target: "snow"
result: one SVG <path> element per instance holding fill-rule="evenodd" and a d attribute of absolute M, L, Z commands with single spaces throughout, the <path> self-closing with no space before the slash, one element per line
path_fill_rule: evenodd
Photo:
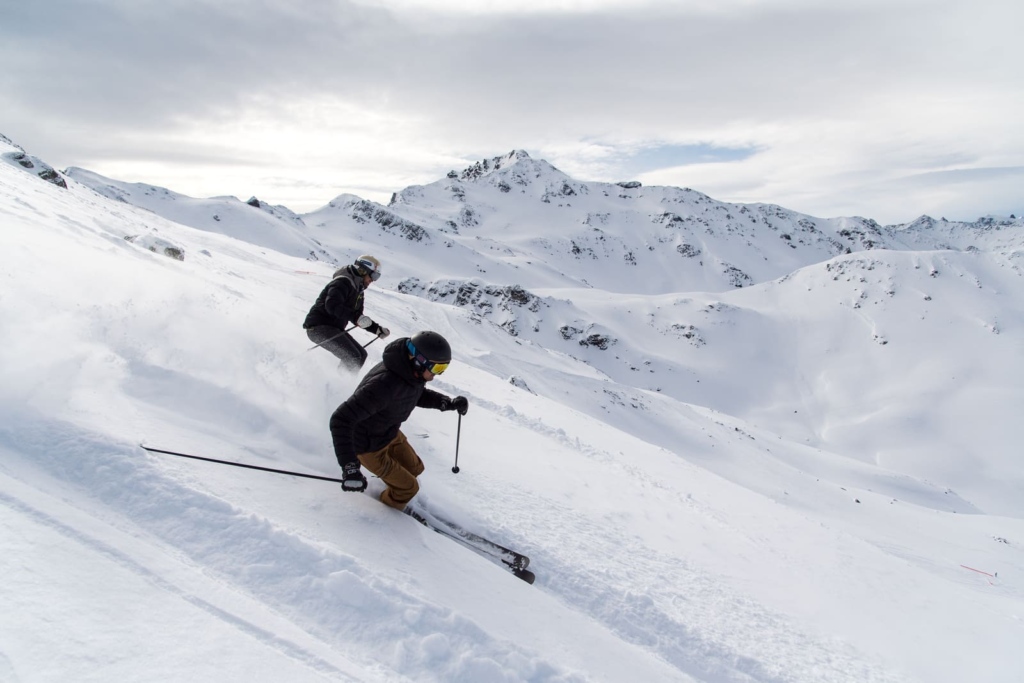
<path fill-rule="evenodd" d="M 0 548 L 0 681 L 704 681 L 711 682 L 1018 681 L 1024 678 L 1024 465 L 1019 456 L 1024 398 L 1024 223 L 1016 221 L 876 227 L 861 219 L 812 219 L 777 207 L 722 205 L 699 193 L 669 188 L 586 186 L 525 155 L 511 154 L 497 169 L 406 190 L 390 208 L 347 197 L 304 217 L 227 198 L 197 200 L 160 188 L 123 184 L 76 168 L 64 190 L 14 165 L 0 163 Z M 468 415 L 417 410 L 403 429 L 425 462 L 420 503 L 532 557 L 534 586 L 374 500 L 383 485 L 371 479 L 370 495 L 345 494 L 332 483 L 147 453 L 139 444 L 265 467 L 338 477 L 326 420 L 357 384 L 327 352 L 310 349 L 300 321 L 335 267 L 362 252 L 380 257 L 385 275 L 367 291 L 367 313 L 398 336 L 433 328 L 451 340 L 456 362 L 432 387 L 470 400 Z M 869 252 L 839 231 L 854 229 L 880 243 Z M 700 239 L 701 256 L 689 258 L 675 248 Z M 750 277 L 743 288 L 729 283 L 730 265 Z M 692 222 L 660 220 L 666 206 Z M 607 348 L 583 343 L 594 333 L 606 337 Z M 374 342 L 367 370 L 385 344 Z M 458 439 L 460 474 L 451 473 Z M 553 195 L 567 182 L 575 195 Z"/>

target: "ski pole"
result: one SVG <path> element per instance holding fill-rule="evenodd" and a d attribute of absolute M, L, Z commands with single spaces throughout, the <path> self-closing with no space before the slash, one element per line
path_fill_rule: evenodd
<path fill-rule="evenodd" d="M 170 451 L 150 447 L 140 444 L 141 448 L 147 451 L 155 453 L 160 453 L 180 457 L 227 465 L 238 467 L 307 478 L 342 483 L 342 479 L 265 467 L 234 462 Z"/>
<path fill-rule="evenodd" d="M 455 455 L 455 464 L 452 468 L 452 472 L 457 474 L 461 470 L 458 466 L 458 460 L 459 446 L 461 431 L 461 423 L 462 415 L 463 414 L 459 413 L 457 431 L 457 437 Z"/>
<path fill-rule="evenodd" d="M 354 324 L 353 326 L 343 330 L 343 331 L 308 348 L 307 351 L 310 351 L 321 346 L 326 343 L 335 339 L 350 331 L 356 327 Z"/>

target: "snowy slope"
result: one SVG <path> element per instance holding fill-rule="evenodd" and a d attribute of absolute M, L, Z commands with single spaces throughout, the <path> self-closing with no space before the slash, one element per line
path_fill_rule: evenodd
<path fill-rule="evenodd" d="M 109 179 L 84 169 L 72 167 L 66 170 L 66 176 L 91 188 L 105 197 L 146 209 L 169 220 L 201 229 L 243 239 L 247 242 L 289 255 L 333 262 L 335 258 L 301 230 L 304 226 L 301 218 L 286 208 L 267 205 L 253 197 L 244 203 L 233 197 L 196 199 L 162 188 L 140 183 L 127 183 Z"/>
<path fill-rule="evenodd" d="M 74 178 L 62 189 L 11 165 L 0 165 L 0 320 L 0 499 L 5 521 L 0 630 L 0 680 L 74 680 L 757 681 L 1016 681 L 1024 674 L 1018 643 L 1024 635 L 1024 509 L 1013 494 L 1024 480 L 1015 447 L 1022 435 L 1013 418 L 1024 378 L 1018 223 L 998 227 L 1000 246 L 915 247 L 905 229 L 880 230 L 891 250 L 833 254 L 826 237 L 795 250 L 788 272 L 748 269 L 760 279 L 736 289 L 710 268 L 698 275 L 659 270 L 660 249 L 637 267 L 616 262 L 619 245 L 640 254 L 639 218 L 603 228 L 619 242 L 606 259 L 579 260 L 563 249 L 576 224 L 559 233 L 543 202 L 515 205 L 525 220 L 499 222 L 513 193 L 493 187 L 495 212 L 477 227 L 444 228 L 454 214 L 430 187 L 408 190 L 389 208 L 344 196 L 296 225 L 341 262 L 364 250 L 383 259 L 385 276 L 367 293 L 367 311 L 398 334 L 436 328 L 451 340 L 457 360 L 435 388 L 470 398 L 467 417 L 418 410 L 405 429 L 427 464 L 421 496 L 425 504 L 530 554 L 539 579 L 531 586 L 364 495 L 343 494 L 333 484 L 146 454 L 138 443 L 260 465 L 337 477 L 326 421 L 355 384 L 326 352 L 308 352 L 300 321 L 334 266 L 260 243 L 208 224 L 189 225 L 98 194 Z M 786 241 L 769 231 L 702 243 L 715 262 L 756 263 Z M 156 234 L 183 253 L 182 261 L 124 237 Z M 450 473 L 459 428 L 461 474 Z M 468 198 L 488 179 L 462 179 Z M 690 277 L 720 286 L 687 289 Z"/>

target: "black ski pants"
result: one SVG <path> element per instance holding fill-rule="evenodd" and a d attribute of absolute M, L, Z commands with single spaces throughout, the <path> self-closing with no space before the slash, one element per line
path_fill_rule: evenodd
<path fill-rule="evenodd" d="M 354 372 L 359 370 L 364 364 L 368 355 L 366 350 L 359 344 L 344 330 L 332 326 L 322 325 L 307 329 L 307 335 L 310 340 L 330 352 L 340 360 L 341 367 Z"/>

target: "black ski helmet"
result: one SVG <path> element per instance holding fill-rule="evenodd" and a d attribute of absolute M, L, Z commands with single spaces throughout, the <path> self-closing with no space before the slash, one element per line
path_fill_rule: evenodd
<path fill-rule="evenodd" d="M 448 364 L 451 360 L 451 347 L 444 337 L 433 331 L 421 331 L 411 337 L 408 344 L 410 353 L 418 364 L 423 364 L 423 360 L 439 364 Z"/>

